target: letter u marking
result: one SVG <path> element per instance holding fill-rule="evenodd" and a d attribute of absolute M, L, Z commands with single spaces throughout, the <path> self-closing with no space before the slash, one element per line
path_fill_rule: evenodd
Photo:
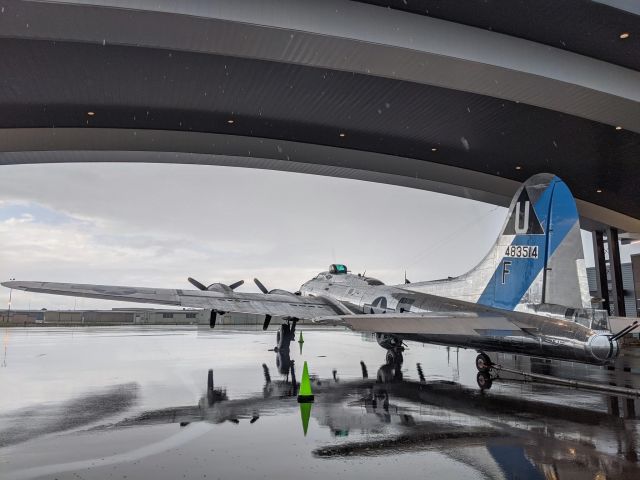
<path fill-rule="evenodd" d="M 527 200 L 525 203 L 523 219 L 522 226 L 520 225 L 521 203 L 517 202 L 516 207 L 515 226 L 514 224 L 516 234 L 526 234 L 528 230 L 529 220 L 529 214 L 530 202 Z"/>

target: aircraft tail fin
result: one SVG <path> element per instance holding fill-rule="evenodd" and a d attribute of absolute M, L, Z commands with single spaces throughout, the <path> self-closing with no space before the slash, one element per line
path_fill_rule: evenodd
<path fill-rule="evenodd" d="M 566 184 L 555 175 L 543 173 L 532 176 L 518 189 L 511 202 L 506 220 L 501 233 L 489 252 L 480 264 L 462 276 L 446 280 L 410 285 L 416 290 L 515 311 L 525 304 L 555 304 L 575 308 L 586 308 L 590 306 L 590 296 L 588 288 L 578 213 L 574 198 Z"/>
<path fill-rule="evenodd" d="M 537 174 L 528 179 L 514 195 L 503 230 L 492 250 L 494 271 L 483 292 L 478 299 L 478 303 L 504 308 L 515 309 L 521 304 L 555 304 L 578 308 L 588 307 L 590 303 L 578 213 L 574 198 L 566 184 L 554 174 Z"/>

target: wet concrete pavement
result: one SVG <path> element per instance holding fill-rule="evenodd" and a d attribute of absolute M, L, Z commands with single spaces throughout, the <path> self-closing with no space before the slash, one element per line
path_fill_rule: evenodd
<path fill-rule="evenodd" d="M 386 363 L 385 351 L 368 338 L 348 331 L 302 327 L 305 341 L 302 353 L 294 342 L 289 355 L 270 351 L 275 342 L 275 331 L 199 329 L 195 327 L 16 328 L 3 330 L 0 408 L 0 479 L 202 478 L 488 478 L 509 479 L 640 478 L 640 428 L 638 399 L 522 381 L 518 376 L 502 373 L 489 390 L 481 392 L 476 384 L 475 352 L 410 343 L 402 364 Z M 640 387 L 640 356 L 626 351 L 613 369 L 497 354 L 493 360 L 511 368 L 618 386 Z M 301 406 L 295 398 L 304 360 L 308 362 L 316 402 Z"/>

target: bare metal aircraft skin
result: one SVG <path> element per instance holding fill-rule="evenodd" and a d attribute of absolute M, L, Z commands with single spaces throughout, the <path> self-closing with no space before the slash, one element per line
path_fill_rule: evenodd
<path fill-rule="evenodd" d="M 268 290 L 256 280 L 263 293 L 246 293 L 234 291 L 242 282 L 230 285 L 216 284 L 205 286 L 193 279 L 188 279 L 198 290 L 167 289 L 44 282 L 11 281 L 1 284 L 9 288 L 42 293 L 207 309 L 211 311 L 211 327 L 215 326 L 216 315 L 231 312 L 265 315 L 265 329 L 273 316 L 288 320 L 279 333 L 279 345 L 286 346 L 298 320 L 305 319 L 327 324 L 342 325 L 357 331 L 377 333 L 378 344 L 391 351 L 402 350 L 402 340 L 407 340 L 476 349 L 481 352 L 498 351 L 597 364 L 604 364 L 614 359 L 619 353 L 618 338 L 633 329 L 634 324 L 616 335 L 610 333 L 606 311 L 592 308 L 587 284 L 578 214 L 573 196 L 564 182 L 552 174 L 537 174 L 527 180 L 514 196 L 501 234 L 481 263 L 464 275 L 440 280 L 388 286 L 373 278 L 349 273 L 345 265 L 334 265 L 302 285 L 299 292 L 293 293 L 282 290 Z M 489 358 L 479 356 L 478 370 L 484 371 L 490 363 Z"/>

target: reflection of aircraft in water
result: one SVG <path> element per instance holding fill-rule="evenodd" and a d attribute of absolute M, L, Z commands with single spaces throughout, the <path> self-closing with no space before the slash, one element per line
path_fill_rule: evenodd
<path fill-rule="evenodd" d="M 598 364 L 608 363 L 618 355 L 618 339 L 635 328 L 637 324 L 631 325 L 614 336 L 610 331 L 606 312 L 592 308 L 586 277 L 578 213 L 574 199 L 566 184 L 552 174 L 538 174 L 527 180 L 513 197 L 503 229 L 496 242 L 479 265 L 464 275 L 440 280 L 388 286 L 373 278 L 349 273 L 346 266 L 337 264 L 302 285 L 299 292 L 293 293 L 282 290 L 269 290 L 256 279 L 262 294 L 235 292 L 242 281 L 227 285 L 217 283 L 207 286 L 193 279 L 188 279 L 199 290 L 184 290 L 18 281 L 3 283 L 6 287 L 34 292 L 207 309 L 211 311 L 210 326 L 215 327 L 217 315 L 224 311 L 265 315 L 264 328 L 268 327 L 273 315 L 286 319 L 278 333 L 278 348 L 286 347 L 299 319 L 346 326 L 357 331 L 376 333 L 379 344 L 398 358 L 402 355 L 402 341 L 407 340 L 476 349 L 479 353 L 476 362 L 479 384 L 490 382 L 491 359 L 483 352 L 496 351 Z"/>
<path fill-rule="evenodd" d="M 419 372 L 420 381 L 404 380 L 399 363 L 384 363 L 372 377 L 362 362 L 362 379 L 342 379 L 335 373 L 328 379 L 312 378 L 316 400 L 310 412 L 317 423 L 331 432 L 335 442 L 314 448 L 313 455 L 325 458 L 399 454 L 433 449 L 469 466 L 487 478 L 587 478 L 600 471 L 600 478 L 636 478 L 639 472 L 634 426 L 603 411 L 574 406 L 569 402 L 555 404 L 523 398 L 514 391 L 514 396 L 503 394 L 488 394 L 447 381 L 427 382 Z M 212 371 L 208 377 L 207 391 L 197 406 L 172 408 L 151 412 L 117 423 L 113 428 L 151 424 L 178 423 L 183 426 L 199 421 L 211 422 L 254 423 L 262 416 L 293 414 L 298 409 L 294 363 L 289 361 L 288 377 L 283 380 L 273 380 L 265 364 L 263 394 L 231 401 L 224 390 L 214 387 Z M 617 449 L 609 447 L 617 441 Z"/>

